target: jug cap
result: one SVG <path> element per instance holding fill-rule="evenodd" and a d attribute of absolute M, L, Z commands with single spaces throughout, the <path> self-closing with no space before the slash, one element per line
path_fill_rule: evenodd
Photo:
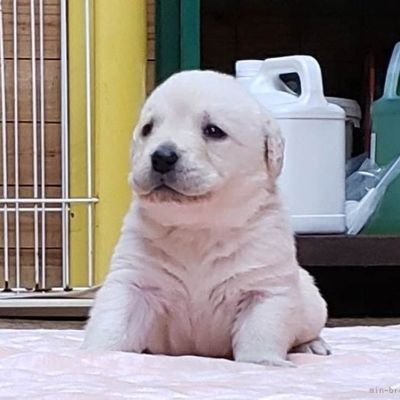
<path fill-rule="evenodd" d="M 236 61 L 235 66 L 236 77 L 241 78 L 246 77 L 251 78 L 249 77 L 254 77 L 259 71 L 263 63 L 263 60 L 249 59 L 245 59 L 247 60 L 240 60 Z"/>

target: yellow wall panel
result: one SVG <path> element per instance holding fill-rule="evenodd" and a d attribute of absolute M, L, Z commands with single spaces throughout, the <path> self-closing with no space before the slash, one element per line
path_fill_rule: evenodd
<path fill-rule="evenodd" d="M 107 272 L 110 258 L 120 231 L 123 216 L 127 209 L 132 195 L 127 183 L 129 167 L 129 147 L 132 131 L 141 105 L 145 97 L 146 65 L 147 52 L 146 47 L 146 0 L 96 0 L 92 6 L 92 77 L 93 104 L 92 108 L 93 124 L 94 195 L 100 199 L 95 206 L 94 253 L 95 282 L 100 283 Z M 85 134 L 86 124 L 85 120 L 84 37 L 83 8 L 84 0 L 70 0 L 70 34 L 70 122 L 71 144 L 71 196 L 83 196 L 86 187 Z M 84 206 L 73 206 L 71 222 L 71 251 L 72 285 L 82 285 L 87 278 L 86 265 L 87 232 L 86 221 L 86 211 Z"/>
<path fill-rule="evenodd" d="M 141 105 L 145 96 L 146 64 L 147 51 L 146 46 L 146 0 L 120 0 L 112 2 L 108 0 L 96 0 L 94 10 L 94 54 L 95 74 L 94 83 L 95 179 L 96 194 L 100 200 L 96 206 L 95 247 L 95 280 L 100 283 L 108 269 L 109 260 L 119 234 L 123 216 L 126 211 L 132 195 L 127 183 L 129 167 L 129 147 L 132 131 Z"/>

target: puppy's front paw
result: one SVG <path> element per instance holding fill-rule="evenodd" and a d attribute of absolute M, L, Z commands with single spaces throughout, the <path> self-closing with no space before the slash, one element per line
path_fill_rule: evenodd
<path fill-rule="evenodd" d="M 267 366 L 282 367 L 286 367 L 293 368 L 298 367 L 292 362 L 284 359 L 277 356 L 267 356 L 265 357 L 258 357 L 254 358 L 250 357 L 246 358 L 247 357 L 241 358 L 236 358 L 235 360 L 240 362 L 253 363 Z"/>
<path fill-rule="evenodd" d="M 122 350 L 118 344 L 114 342 L 110 341 L 105 338 L 98 338 L 94 337 L 91 335 L 86 334 L 86 335 L 82 344 L 81 345 L 81 350 L 94 351 L 115 351 Z"/>
<path fill-rule="evenodd" d="M 325 340 L 320 337 L 318 337 L 310 342 L 304 343 L 295 347 L 291 350 L 291 353 L 303 353 L 321 355 L 326 356 L 331 354 L 332 352 L 330 347 Z"/>
<path fill-rule="evenodd" d="M 297 366 L 292 362 L 287 360 L 281 359 L 273 359 L 269 360 L 264 360 L 256 363 L 267 366 L 281 367 L 292 368 L 296 368 Z"/>

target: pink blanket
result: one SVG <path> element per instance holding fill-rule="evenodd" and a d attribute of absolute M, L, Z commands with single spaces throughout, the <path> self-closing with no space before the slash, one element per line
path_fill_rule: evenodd
<path fill-rule="evenodd" d="M 328 357 L 295 354 L 290 356 L 299 368 L 278 368 L 236 363 L 226 360 L 195 357 L 175 357 L 144 355 L 115 352 L 91 353 L 78 350 L 83 336 L 83 331 L 31 330 L 0 330 L 0 399 L 38 399 L 42 400 L 51 399 L 141 399 L 224 399 L 228 400 L 245 399 L 297 400 L 338 399 L 360 400 L 365 399 L 400 399 L 400 326 L 381 327 L 326 328 L 323 335 L 332 346 L 334 354 Z"/>

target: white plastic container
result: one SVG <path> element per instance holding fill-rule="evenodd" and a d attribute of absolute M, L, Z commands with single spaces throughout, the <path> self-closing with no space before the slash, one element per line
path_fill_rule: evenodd
<path fill-rule="evenodd" d="M 279 182 L 284 201 L 290 213 L 294 230 L 299 233 L 338 233 L 346 231 L 345 210 L 345 112 L 340 106 L 328 103 L 324 95 L 321 72 L 318 62 L 314 58 L 307 56 L 292 56 L 264 60 L 258 73 L 251 82 L 246 84 L 254 95 L 273 115 L 280 125 L 285 142 L 285 151 L 284 166 Z M 297 95 L 288 91 L 279 75 L 295 73 L 299 76 L 301 87 L 301 94 Z"/>
<path fill-rule="evenodd" d="M 357 101 L 351 99 L 334 97 L 327 97 L 327 101 L 330 103 L 335 104 L 343 108 L 346 114 L 346 160 L 351 159 L 352 154 L 354 131 L 355 128 L 360 128 L 360 126 L 362 115 L 361 109 Z"/>

